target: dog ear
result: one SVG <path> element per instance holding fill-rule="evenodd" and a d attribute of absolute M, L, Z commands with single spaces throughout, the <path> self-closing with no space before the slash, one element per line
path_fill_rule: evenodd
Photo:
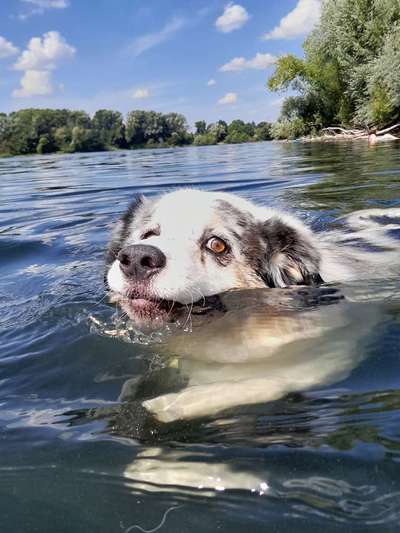
<path fill-rule="evenodd" d="M 277 217 L 273 217 L 262 224 L 262 238 L 265 244 L 265 256 L 260 274 L 268 287 L 285 287 L 293 285 L 318 285 L 324 282 L 319 274 L 320 256 L 311 234 L 307 228 L 298 228 L 288 222 Z"/>
<path fill-rule="evenodd" d="M 117 256 L 129 234 L 130 228 L 135 218 L 140 207 L 142 207 L 146 200 L 144 196 L 137 194 L 131 202 L 115 226 L 106 252 L 106 264 L 107 266 L 111 265 Z"/>

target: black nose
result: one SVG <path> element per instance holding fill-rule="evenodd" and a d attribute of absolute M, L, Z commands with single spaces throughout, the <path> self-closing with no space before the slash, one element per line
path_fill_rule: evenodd
<path fill-rule="evenodd" d="M 120 263 L 120 268 L 127 277 L 140 281 L 144 280 L 164 267 L 166 263 L 166 257 L 160 249 L 150 245 L 142 245 L 138 244 L 125 247 L 118 254 L 117 258 Z"/>

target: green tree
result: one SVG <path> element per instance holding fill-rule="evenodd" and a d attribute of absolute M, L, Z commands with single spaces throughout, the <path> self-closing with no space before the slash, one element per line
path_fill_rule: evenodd
<path fill-rule="evenodd" d="M 77 126 L 83 128 L 90 129 L 91 127 L 91 121 L 90 117 L 86 112 L 82 111 L 67 111 L 67 115 L 66 116 L 67 120 L 67 124 L 71 127 L 73 127 Z"/>
<path fill-rule="evenodd" d="M 268 87 L 272 90 L 284 90 L 291 89 L 300 92 L 300 98 L 293 100 L 289 105 L 294 120 L 302 119 L 306 129 L 337 124 L 347 125 L 381 125 L 392 122 L 399 114 L 398 93 L 398 77 L 394 67 L 399 64 L 399 38 L 400 0 L 323 0 L 320 22 L 304 42 L 304 60 L 288 55 L 279 58 L 274 72 L 268 81 Z M 284 109 L 282 120 L 291 120 L 288 116 L 288 111 Z"/>
<path fill-rule="evenodd" d="M 6 113 L 0 113 L 0 153 L 11 153 L 9 142 L 10 135 L 11 131 L 11 121 Z"/>
<path fill-rule="evenodd" d="M 206 132 L 207 126 L 206 121 L 202 120 L 200 121 L 195 122 L 195 129 L 196 127 L 195 135 L 204 135 Z"/>
<path fill-rule="evenodd" d="M 271 130 L 272 124 L 268 122 L 264 121 L 263 121 L 259 123 L 258 123 L 255 129 L 254 139 L 257 141 L 267 141 L 272 139 Z"/>
<path fill-rule="evenodd" d="M 71 141 L 70 146 L 71 151 L 76 152 L 87 152 L 100 150 L 104 149 L 96 131 L 92 129 L 79 126 L 75 126 L 72 130 L 72 137 Z"/>
<path fill-rule="evenodd" d="M 55 146 L 53 140 L 50 136 L 49 134 L 44 134 L 40 136 L 36 149 L 37 153 L 40 154 L 51 153 L 55 151 Z"/>
<path fill-rule="evenodd" d="M 162 114 L 157 112 L 151 111 L 136 110 L 128 113 L 126 121 L 126 131 L 125 136 L 128 146 L 132 147 L 145 144 L 150 141 L 158 143 L 163 142 L 166 135 L 165 127 L 166 127 L 164 118 Z"/>
<path fill-rule="evenodd" d="M 125 134 L 122 113 L 110 110 L 103 109 L 96 111 L 91 122 L 92 128 L 96 131 L 99 139 L 104 147 L 123 147 Z"/>
<path fill-rule="evenodd" d="M 135 145 L 142 145 L 145 141 L 144 133 L 145 115 L 145 111 L 136 110 L 128 113 L 126 120 L 125 135 L 125 139 L 128 146 L 131 147 Z"/>
<path fill-rule="evenodd" d="M 227 134 L 225 141 L 227 143 L 239 143 L 248 142 L 252 140 L 255 132 L 255 123 L 246 123 L 241 120 L 234 120 L 228 125 Z"/>
<path fill-rule="evenodd" d="M 228 133 L 228 126 L 226 122 L 222 120 L 217 121 L 219 122 L 209 124 L 206 131 L 209 134 L 215 139 L 215 143 L 223 142 L 225 139 Z"/>
<path fill-rule="evenodd" d="M 188 128 L 187 124 L 186 119 L 182 114 L 176 113 L 168 113 L 164 115 L 164 140 L 169 144 L 174 146 L 178 145 L 187 144 L 190 142 L 191 138 L 188 132 Z"/>
<path fill-rule="evenodd" d="M 194 137 L 193 144 L 197 146 L 210 145 L 214 145 L 217 143 L 216 138 L 213 134 L 209 133 L 203 133 L 205 134 L 195 135 Z"/>

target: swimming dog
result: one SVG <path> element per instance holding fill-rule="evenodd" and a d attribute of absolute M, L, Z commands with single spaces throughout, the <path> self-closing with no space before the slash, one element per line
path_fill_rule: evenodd
<path fill-rule="evenodd" d="M 145 409 L 164 422 L 213 414 L 233 406 L 270 401 L 292 391 L 303 390 L 344 377 L 357 362 L 352 353 L 357 342 L 376 322 L 377 310 L 355 307 L 349 301 L 339 306 L 320 306 L 317 300 L 331 301 L 329 283 L 383 277 L 384 267 L 399 263 L 397 234 L 400 218 L 398 209 L 360 211 L 345 217 L 341 222 L 348 227 L 316 234 L 295 216 L 274 209 L 258 206 L 233 194 L 186 189 L 175 191 L 153 199 L 138 197 L 132 202 L 115 227 L 107 252 L 105 278 L 111 301 L 119 304 L 132 321 L 140 327 L 157 327 L 184 314 L 191 315 L 196 308 L 206 311 L 216 305 L 236 310 L 208 323 L 207 327 L 193 330 L 191 335 L 179 335 L 166 340 L 166 352 L 180 354 L 179 369 L 186 376 L 187 386 L 179 393 L 165 394 L 142 402 Z M 239 301 L 253 299 L 249 289 L 259 289 L 257 301 L 240 309 Z M 305 304 L 296 309 L 299 296 Z M 322 338 L 326 344 L 320 352 Z M 377 253 L 377 242 L 383 254 Z M 334 301 L 342 300 L 335 294 Z"/>

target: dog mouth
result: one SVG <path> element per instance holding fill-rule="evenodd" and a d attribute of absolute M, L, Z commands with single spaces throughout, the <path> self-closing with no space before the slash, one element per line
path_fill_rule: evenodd
<path fill-rule="evenodd" d="M 202 315 L 206 314 L 211 310 L 220 310 L 220 301 L 218 296 L 204 297 L 197 301 L 187 304 L 183 304 L 175 300 L 164 299 L 155 297 L 135 291 L 131 291 L 124 295 L 119 293 L 111 292 L 110 297 L 110 302 L 119 304 L 128 317 L 135 322 L 145 325 L 153 324 L 157 325 L 169 322 L 174 322 L 178 320 L 187 313 L 194 315 Z"/>
<path fill-rule="evenodd" d="M 175 301 L 162 299 L 139 295 L 132 296 L 126 296 L 120 300 L 121 306 L 130 318 L 136 322 L 143 323 L 163 323 L 169 321 L 173 321 L 180 309 L 184 308 L 184 305 Z"/>
<path fill-rule="evenodd" d="M 176 310 L 180 309 L 185 306 L 178 302 L 171 300 L 143 297 L 128 297 L 124 302 L 133 312 L 150 316 L 159 314 L 170 313 L 175 309 Z"/>

